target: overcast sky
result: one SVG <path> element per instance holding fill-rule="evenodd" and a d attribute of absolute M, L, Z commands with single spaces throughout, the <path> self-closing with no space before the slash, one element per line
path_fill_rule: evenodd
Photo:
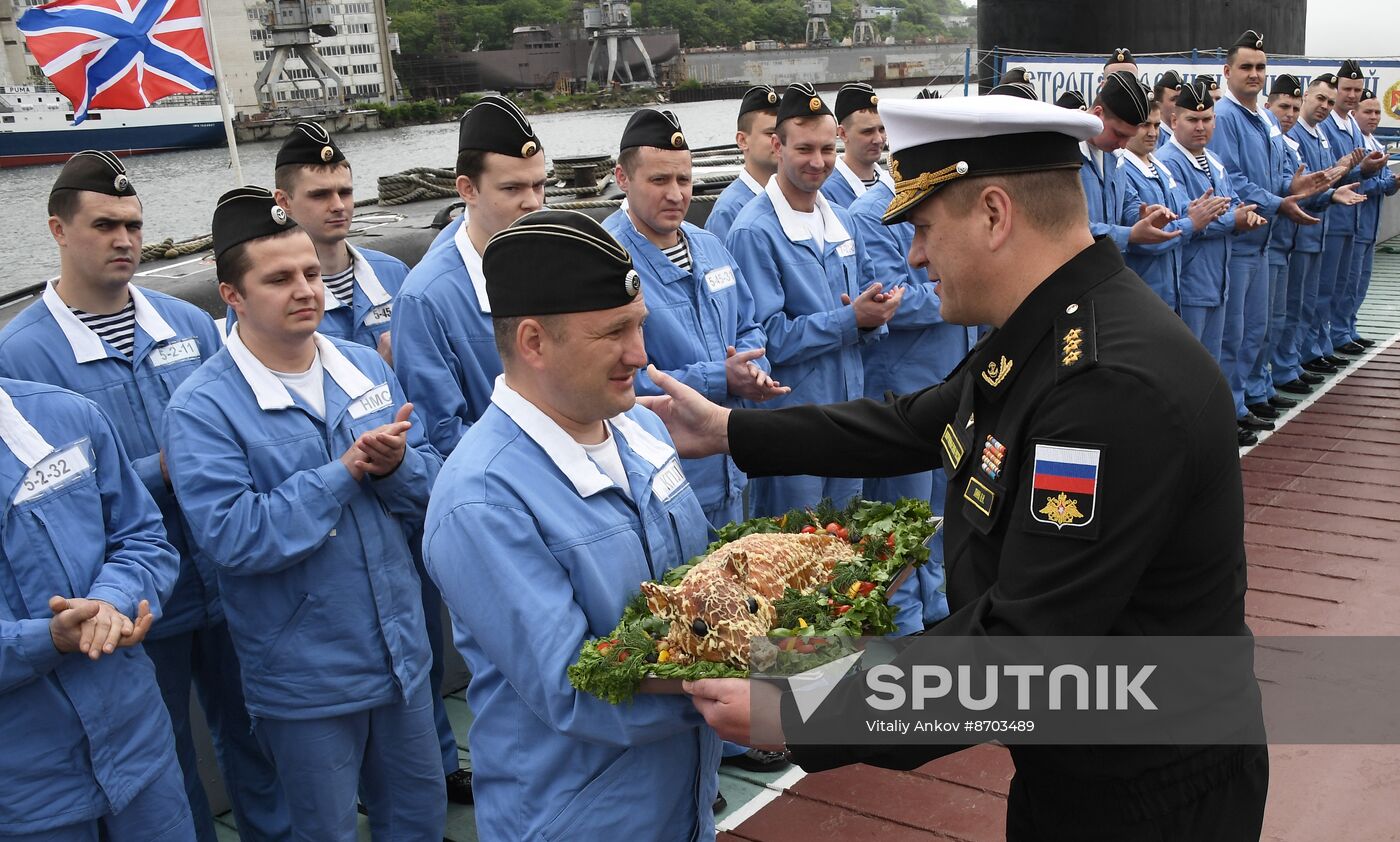
<path fill-rule="evenodd" d="M 1400 43 L 1395 38 L 1400 29 L 1400 4 L 1393 0 L 1348 0 L 1344 3 L 1321 0 L 1308 0 L 1308 15 L 1306 39 L 1306 52 L 1311 55 L 1355 56 L 1400 56 Z M 1336 13 L 1341 8 L 1345 8 L 1345 16 Z"/>

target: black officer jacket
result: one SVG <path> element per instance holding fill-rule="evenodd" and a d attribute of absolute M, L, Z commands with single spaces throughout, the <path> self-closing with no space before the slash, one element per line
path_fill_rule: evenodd
<path fill-rule="evenodd" d="M 1124 263 L 1112 241 L 1099 239 L 1038 285 L 1001 328 L 986 336 L 944 383 L 883 403 L 871 400 L 773 410 L 734 411 L 729 421 L 729 441 L 734 460 L 752 476 L 806 473 L 856 477 L 894 475 L 942 467 L 949 477 L 944 540 L 950 616 L 926 633 L 956 635 L 1249 635 L 1244 619 L 1245 569 L 1242 487 L 1233 399 L 1217 364 L 1184 325 Z M 1012 748 L 1019 770 L 1045 763 L 1056 773 L 1124 778 L 1182 756 L 1177 752 L 1148 751 L 1109 760 L 1101 750 L 1053 751 Z M 799 747 L 793 754 L 809 770 L 856 762 L 909 769 L 950 750 L 933 746 Z M 1082 460 L 1067 479 L 1060 456 Z M 1037 490 L 1036 454 L 1043 466 Z"/>

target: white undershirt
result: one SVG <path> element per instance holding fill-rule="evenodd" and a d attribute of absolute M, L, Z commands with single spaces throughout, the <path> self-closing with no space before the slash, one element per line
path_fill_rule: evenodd
<path fill-rule="evenodd" d="M 318 417 L 325 418 L 324 369 L 318 350 L 311 365 L 306 371 L 299 373 L 288 373 L 268 369 L 287 389 L 304 400 L 313 410 Z"/>
<path fill-rule="evenodd" d="M 617 446 L 615 438 L 605 423 L 605 429 L 608 433 L 608 437 L 602 442 L 597 444 L 583 444 L 582 447 L 598 468 L 616 484 L 626 494 L 630 497 L 630 485 Z"/>
<path fill-rule="evenodd" d="M 825 229 L 823 216 L 818 209 L 808 212 L 793 211 L 802 221 L 812 236 L 819 252 L 824 251 L 825 243 Z"/>

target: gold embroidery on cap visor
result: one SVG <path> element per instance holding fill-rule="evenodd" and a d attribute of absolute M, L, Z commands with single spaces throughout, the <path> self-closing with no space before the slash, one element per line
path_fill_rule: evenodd
<path fill-rule="evenodd" d="M 883 221 L 889 222 L 932 193 L 938 186 L 965 175 L 970 171 L 966 162 L 961 161 L 934 172 L 925 172 L 912 179 L 901 179 L 897 161 L 892 161 L 891 174 L 895 182 L 895 194 L 883 217 Z"/>

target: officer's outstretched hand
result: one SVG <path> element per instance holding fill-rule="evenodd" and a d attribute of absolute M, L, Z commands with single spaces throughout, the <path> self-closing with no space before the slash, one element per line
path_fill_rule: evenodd
<path fill-rule="evenodd" d="M 783 386 L 771 378 L 770 374 L 751 362 L 765 355 L 765 349 L 759 348 L 738 352 L 734 346 L 727 346 L 725 366 L 728 393 L 733 396 L 757 402 L 762 402 L 789 392 L 791 388 Z"/>
<path fill-rule="evenodd" d="M 133 645 L 122 640 L 137 634 L 137 625 L 106 601 L 78 598 L 67 598 L 56 595 L 49 599 L 49 607 L 53 615 L 50 624 L 50 633 L 56 649 L 63 654 L 79 652 L 96 661 L 105 654 L 112 654 L 119 646 Z M 143 600 L 146 614 L 149 618 L 149 604 Z M 146 629 L 151 624 L 148 619 Z"/>
<path fill-rule="evenodd" d="M 659 370 L 653 365 L 648 365 L 647 372 L 653 383 L 666 394 L 658 396 L 638 396 L 637 401 L 659 416 L 671 435 L 679 455 L 686 458 L 696 458 L 729 452 L 728 425 L 730 410 L 713 403 L 692 388 Z"/>
<path fill-rule="evenodd" d="M 398 411 L 393 422 L 376 428 L 361 435 L 353 446 L 362 452 L 357 466 L 365 474 L 382 477 L 392 473 L 401 463 L 406 450 L 406 434 L 413 424 L 410 419 L 413 408 L 413 403 L 405 403 Z"/>
<path fill-rule="evenodd" d="M 710 726 L 723 739 L 747 746 L 779 751 L 785 748 L 780 713 L 780 691 L 769 682 L 732 678 L 684 681 L 682 687 L 691 697 L 692 703 Z"/>

